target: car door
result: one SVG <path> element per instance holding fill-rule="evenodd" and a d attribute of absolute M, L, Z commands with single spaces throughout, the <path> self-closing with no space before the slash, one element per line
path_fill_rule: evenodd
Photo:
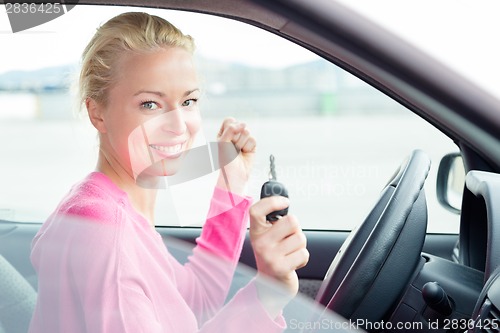
<path fill-rule="evenodd" d="M 298 217 L 307 236 L 310 263 L 298 272 L 301 282 L 301 290 L 309 296 L 314 297 L 329 266 L 350 231 L 362 222 L 388 180 L 398 166 L 413 149 L 421 149 L 430 155 L 433 164 L 426 186 L 429 213 L 428 230 L 424 251 L 450 259 L 457 240 L 458 216 L 445 210 L 438 204 L 434 190 L 438 161 L 447 153 L 458 150 L 454 143 L 435 128 L 371 86 L 324 59 L 297 45 L 251 25 L 226 18 L 193 13 L 147 9 L 172 21 L 197 39 L 197 64 L 203 79 L 203 132 L 198 145 L 214 141 L 221 121 L 230 115 L 246 122 L 257 140 L 258 150 L 253 173 L 248 186 L 248 193 L 256 202 L 259 198 L 260 187 L 269 178 L 269 156 L 275 156 L 277 177 L 288 189 L 291 201 L 290 212 Z M 77 68 L 80 41 L 90 35 L 97 24 L 117 13 L 117 8 L 91 8 L 81 6 L 54 22 L 48 27 L 58 29 L 57 38 L 68 41 L 63 57 L 50 57 L 37 68 L 28 68 L 27 64 L 14 64 L 0 73 L 0 101 L 3 111 L 0 126 L 2 163 L 0 167 L 3 185 L 0 200 L 0 251 L 36 289 L 36 276 L 29 261 L 30 243 L 40 226 L 72 184 L 92 170 L 95 162 L 97 141 L 93 130 L 81 110 L 74 116 L 68 78 Z M 217 171 L 166 188 L 158 198 L 157 229 L 168 247 L 170 236 L 192 243 L 199 236 Z M 240 262 L 255 267 L 250 241 L 246 240 Z M 11 34 L 3 45 L 26 43 L 26 36 Z M 81 20 L 80 29 L 63 30 L 71 20 Z M 43 34 L 38 37 L 46 44 L 52 43 L 55 35 Z M 83 22 L 89 12 L 93 13 L 94 20 Z M 120 11 L 137 9 L 120 7 Z"/>

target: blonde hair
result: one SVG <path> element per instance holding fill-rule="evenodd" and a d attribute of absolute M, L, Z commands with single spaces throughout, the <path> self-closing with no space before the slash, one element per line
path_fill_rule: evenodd
<path fill-rule="evenodd" d="M 163 18 L 145 13 L 135 12 L 130 12 L 116 16 L 97 29 L 95 34 L 85 49 L 82 55 L 82 65 L 79 78 L 79 100 L 82 105 L 89 97 L 101 103 L 106 103 L 107 94 L 115 78 L 117 63 L 126 52 L 146 53 L 167 47 L 181 47 L 193 54 L 195 47 L 193 37 L 185 35 L 177 28 Z"/>

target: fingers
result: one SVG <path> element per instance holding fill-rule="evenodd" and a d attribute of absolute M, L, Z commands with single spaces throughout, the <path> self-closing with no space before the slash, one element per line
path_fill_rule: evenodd
<path fill-rule="evenodd" d="M 225 118 L 218 133 L 217 138 L 219 141 L 226 142 L 232 142 L 238 149 L 245 153 L 250 152 L 254 152 L 256 147 L 256 141 L 251 135 L 249 131 L 246 127 L 246 124 L 241 122 L 235 121 L 237 120 L 233 118 L 229 117 Z"/>
<path fill-rule="evenodd" d="M 288 198 L 280 196 L 270 196 L 272 197 L 263 198 L 253 205 L 251 207 L 249 211 L 250 219 L 250 234 L 258 235 L 266 231 L 271 225 L 270 223 L 266 221 L 266 215 L 274 211 L 280 210 L 284 209 L 290 205 Z"/>
<path fill-rule="evenodd" d="M 307 249 L 305 248 L 301 248 L 291 253 L 286 256 L 285 257 L 284 264 L 285 268 L 294 271 L 306 266 L 309 260 L 309 253 Z"/>
<path fill-rule="evenodd" d="M 232 143 L 232 145 L 222 145 L 225 146 L 234 146 L 230 153 L 224 152 L 223 149 L 219 149 L 218 163 L 221 168 L 221 174 L 217 182 L 217 186 L 235 193 L 244 194 L 246 186 L 250 176 L 253 165 L 253 161 L 256 149 L 256 141 L 250 133 L 245 124 L 237 121 L 233 118 L 225 118 L 218 133 L 217 138 L 220 148 L 222 143 Z"/>
<path fill-rule="evenodd" d="M 304 233 L 300 231 L 300 229 L 296 230 L 293 230 L 295 231 L 281 242 L 283 243 L 279 246 L 281 251 L 285 256 L 301 250 L 302 249 L 306 248 L 307 244 L 307 240 Z"/>
<path fill-rule="evenodd" d="M 220 140 L 225 130 L 231 123 L 235 123 L 236 121 L 237 120 L 231 117 L 228 117 L 224 119 L 219 131 L 217 135 L 217 139 L 221 141 L 223 140 Z"/>
<path fill-rule="evenodd" d="M 241 132 L 238 139 L 235 144 L 238 149 L 245 153 L 250 152 L 254 152 L 256 147 L 256 141 L 254 137 L 250 135 L 250 134 L 249 130 L 245 127 L 244 127 Z"/>
<path fill-rule="evenodd" d="M 244 123 L 238 122 L 233 118 L 225 118 L 218 133 L 217 140 L 224 142 L 231 142 L 236 143 L 238 140 L 242 131 L 244 130 L 246 125 Z"/>
<path fill-rule="evenodd" d="M 267 251 L 271 250 L 277 254 L 282 255 L 287 255 L 301 248 L 305 248 L 307 243 L 305 236 L 301 229 L 297 219 L 294 215 L 289 215 L 272 224 L 268 222 L 265 226 L 262 227 L 260 235 L 251 230 L 251 236 L 253 239 L 256 246 L 265 247 Z"/>
<path fill-rule="evenodd" d="M 298 284 L 295 271 L 305 266 L 309 259 L 309 253 L 306 247 L 306 243 L 305 236 L 295 220 L 291 216 L 287 216 L 269 227 L 267 232 L 252 240 L 252 244 L 254 251 L 258 272 L 262 274 L 273 278 L 279 281 L 289 290 L 291 294 L 295 295 L 298 290 Z M 272 241 L 270 236 L 276 233 L 280 233 L 287 236 L 278 241 Z M 286 224 L 291 224 L 292 226 L 285 227 Z M 277 229 L 280 224 L 283 229 Z"/>
<path fill-rule="evenodd" d="M 297 221 L 294 226 L 293 233 L 291 234 L 281 242 L 279 249 L 280 252 L 284 254 L 284 266 L 291 270 L 296 270 L 305 266 L 309 259 L 309 253 L 307 249 L 307 240 L 305 235 L 300 228 L 300 227 Z"/>
<path fill-rule="evenodd" d="M 281 282 L 291 295 L 295 295 L 298 291 L 298 279 L 295 271 L 305 266 L 309 259 L 309 253 L 306 246 L 307 244 L 306 238 L 300 227 L 298 220 L 295 216 L 290 214 L 273 223 L 266 221 L 266 215 L 273 211 L 286 208 L 289 204 L 288 198 L 279 196 L 272 196 L 260 200 L 250 208 L 250 237 L 256 261 L 258 272 L 262 274 L 276 279 Z"/>

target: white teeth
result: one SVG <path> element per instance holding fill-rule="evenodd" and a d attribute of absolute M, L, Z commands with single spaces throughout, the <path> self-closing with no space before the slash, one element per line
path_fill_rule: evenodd
<path fill-rule="evenodd" d="M 176 153 L 180 151 L 182 147 L 182 144 L 176 144 L 178 145 L 170 146 L 166 146 L 150 145 L 151 148 L 164 152 L 170 154 Z"/>

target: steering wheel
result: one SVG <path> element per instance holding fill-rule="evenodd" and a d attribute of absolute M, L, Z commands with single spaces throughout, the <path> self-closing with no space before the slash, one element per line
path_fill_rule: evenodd
<path fill-rule="evenodd" d="M 346 318 L 353 320 L 364 319 L 369 322 L 380 321 L 397 300 L 408 285 L 417 266 L 422 259 L 421 254 L 426 233 L 427 219 L 427 208 L 423 186 L 430 167 L 430 160 L 424 152 L 416 149 L 400 166 L 384 189 L 375 205 L 366 218 L 357 228 L 353 230 L 336 255 L 324 279 L 316 297 L 316 301 Z"/>

